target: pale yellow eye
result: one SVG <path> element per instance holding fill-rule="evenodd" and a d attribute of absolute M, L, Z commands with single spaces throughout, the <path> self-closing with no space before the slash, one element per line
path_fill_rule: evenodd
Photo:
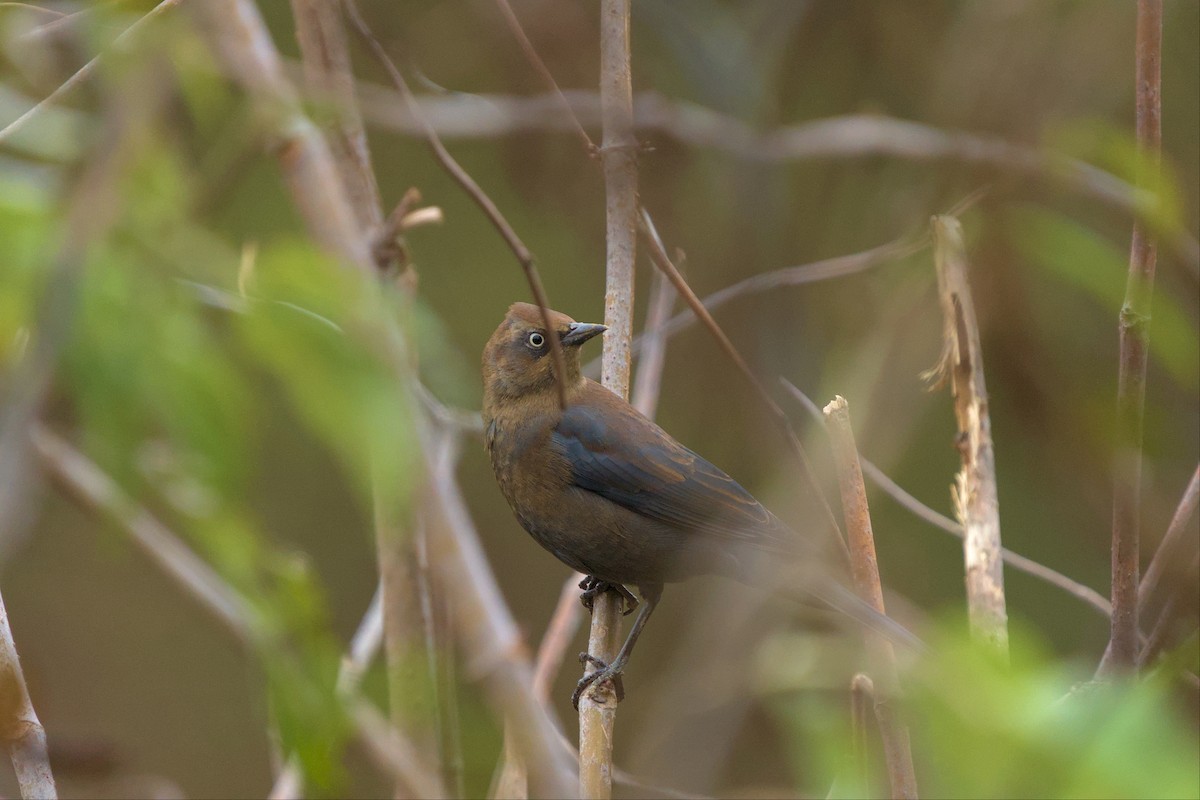
<path fill-rule="evenodd" d="M 545 338 L 543 334 L 535 331 L 529 334 L 527 338 L 528 344 L 535 349 L 539 349 L 545 345 Z"/>

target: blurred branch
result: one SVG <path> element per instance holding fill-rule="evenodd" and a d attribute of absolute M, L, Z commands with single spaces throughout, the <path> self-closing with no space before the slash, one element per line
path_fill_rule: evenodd
<path fill-rule="evenodd" d="M 321 247 L 363 272 L 374 271 L 368 236 L 359 227 L 329 147 L 320 132 L 304 114 L 294 89 L 285 77 L 282 62 L 257 9 L 250 0 L 203 0 L 193 6 L 201 29 L 223 68 L 252 97 L 254 108 L 278 143 L 274 149 L 294 202 L 312 235 Z"/>
<path fill-rule="evenodd" d="M 115 38 L 107 50 L 100 53 L 85 64 L 52 92 L 14 120 L 0 129 L 0 143 L 15 134 L 40 112 L 52 105 L 72 89 L 90 76 L 106 53 L 124 46 L 129 40 L 145 23 L 169 9 L 179 4 L 182 0 L 163 0 L 159 4 Z"/>
<path fill-rule="evenodd" d="M 852 751 L 850 760 L 855 775 L 859 781 L 858 790 L 866 792 L 871 785 L 868 749 L 868 733 L 867 712 L 868 704 L 873 706 L 876 701 L 873 681 L 865 673 L 858 673 L 853 678 L 850 686 Z"/>
<path fill-rule="evenodd" d="M 58 796 L 48 754 L 46 734 L 31 702 L 3 599 L 0 596 L 0 695 L 3 699 L 3 706 L 0 710 L 0 728 L 14 768 L 21 796 L 27 800 L 53 800 Z"/>
<path fill-rule="evenodd" d="M 383 219 L 379 191 L 372 166 L 361 116 L 355 97 L 355 82 L 338 4 L 327 0 L 290 0 L 296 25 L 296 36 L 301 52 L 307 90 L 310 96 L 327 98 L 333 106 L 334 118 L 326 127 L 326 135 L 347 199 L 357 218 L 359 229 L 373 232 L 382 225 Z"/>
<path fill-rule="evenodd" d="M 362 16 L 354 0 L 343 0 L 349 18 L 375 57 L 388 73 L 408 112 L 418 124 L 421 133 L 428 142 L 435 159 L 483 211 L 514 254 L 524 271 L 547 331 L 552 330 L 549 314 L 549 303 L 532 254 L 492 200 L 446 149 L 434 127 L 427 122 L 408 84 Z M 548 336 L 554 365 L 560 408 L 566 408 L 565 363 L 560 343 L 556 336 Z"/>
<path fill-rule="evenodd" d="M 136 544 L 161 568 L 207 610 L 219 619 L 238 641 L 252 647 L 261 645 L 266 634 L 252 607 L 174 533 L 126 495 L 115 482 L 85 456 L 51 431 L 39 425 L 32 431 L 32 438 L 43 467 L 69 495 L 94 512 L 109 519 L 128 533 Z M 375 725 L 355 724 L 359 735 L 372 753 L 393 753 L 384 761 L 395 776 L 423 798 L 443 796 L 435 779 L 426 774 L 421 766 L 407 759 L 406 753 L 412 749 L 412 744 L 397 745 L 401 735 L 393 730 L 384 735 Z M 353 719 L 360 724 L 364 718 L 351 685 L 344 685 L 345 701 L 354 708 Z M 358 658 L 368 658 L 371 650 L 369 631 L 359 636 Z M 286 768 L 280 780 L 289 773 Z"/>
<path fill-rule="evenodd" d="M 855 583 L 861 598 L 879 613 L 886 614 L 862 472 L 854 439 L 847 401 L 837 395 L 824 409 L 837 471 L 851 555 L 851 564 Z M 883 741 L 893 798 L 917 798 L 917 788 L 908 729 L 897 717 L 891 704 L 899 688 L 895 653 L 890 641 L 871 630 L 867 635 L 875 669 L 882 678 L 883 688 L 875 697 L 874 707 Z"/>
<path fill-rule="evenodd" d="M 684 100 L 666 97 L 656 92 L 640 92 L 634 97 L 635 123 L 639 132 L 656 132 L 689 146 L 720 151 L 742 160 L 771 163 L 794 161 L 885 156 L 917 162 L 954 161 L 979 165 L 1044 179 L 1136 216 L 1145 214 L 1145 196 L 1123 179 L 1094 165 L 1063 154 L 991 136 L 975 134 L 877 114 L 854 114 L 818 119 L 761 132 L 738 119 Z M 593 91 L 568 90 L 529 97 L 491 94 L 422 96 L 420 102 L 428 123 L 444 138 L 491 138 L 538 131 L 585 131 L 600 124 L 600 99 Z M 384 88 L 366 83 L 361 87 L 365 115 L 371 123 L 410 135 L 421 135 L 419 123 L 405 110 L 388 101 Z M 1193 234 L 1181 229 L 1170 243 L 1177 256 L 1196 275 L 1200 275 L 1200 245 Z"/>
<path fill-rule="evenodd" d="M 961 540 L 964 536 L 963 525 L 924 504 L 897 484 L 872 462 L 860 457 L 861 468 L 868 478 L 901 506 L 932 525 L 955 536 Z M 1108 600 L 1098 592 L 1048 567 L 1003 547 L 1001 552 L 1004 562 L 1016 569 L 1057 587 L 1071 594 L 1095 608 L 1106 617 L 1111 616 L 1111 607 Z M 822 412 L 806 394 L 785 378 L 781 378 L 781 383 L 801 404 L 815 420 L 823 421 Z"/>
<path fill-rule="evenodd" d="M 1139 216 L 1134 223 L 1125 300 L 1119 316 L 1119 359 L 1117 400 L 1116 441 L 1113 470 L 1112 577 L 1112 618 L 1109 667 L 1118 674 L 1132 671 L 1138 662 L 1138 628 L 1139 530 L 1143 419 L 1150 317 L 1156 264 L 1156 242 L 1154 234 Z M 1136 134 L 1138 153 L 1138 185 L 1142 189 L 1158 184 L 1161 141 L 1161 66 L 1162 0 L 1138 0 L 1136 27 Z"/>
<path fill-rule="evenodd" d="M 1006 653 L 1008 648 L 1007 617 L 1003 580 L 1003 565 L 993 443 L 979 329 L 967 273 L 968 267 L 961 225 L 953 216 L 934 216 L 932 224 L 940 303 L 943 315 L 943 349 L 938 363 L 923 376 L 937 388 L 950 381 L 958 430 L 956 442 L 962 464 L 952 491 L 956 513 L 963 526 L 967 603 L 972 632 Z"/>
<path fill-rule="evenodd" d="M 575 794 L 571 771 L 545 709 L 532 693 L 532 676 L 519 633 L 492 574 L 453 473 L 453 463 L 446 450 L 446 444 L 431 440 L 432 430 L 423 430 L 423 449 L 430 478 L 429 560 L 452 598 L 451 609 L 457 623 L 454 628 L 469 662 L 465 666 L 467 673 L 481 680 L 490 699 L 510 723 L 539 793 L 552 797 L 569 797 Z"/>
<path fill-rule="evenodd" d="M 779 425 L 801 466 L 806 479 L 821 503 L 836 540 L 845 552 L 846 544 L 829 502 L 817 481 L 810 459 L 795 432 L 787 415 L 771 396 L 756 374 L 751 369 L 724 332 L 716 322 L 669 258 L 647 211 L 643 208 L 640 215 L 641 231 L 649 246 L 652 261 L 668 278 L 692 310 L 716 340 L 721 348 L 751 385 L 775 422 Z"/>

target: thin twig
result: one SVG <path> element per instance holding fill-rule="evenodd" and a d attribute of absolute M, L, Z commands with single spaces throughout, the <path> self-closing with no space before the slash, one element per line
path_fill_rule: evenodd
<path fill-rule="evenodd" d="M 1134 223 L 1126 295 L 1119 317 L 1119 357 L 1116 430 L 1117 434 L 1113 471 L 1112 580 L 1111 668 L 1118 673 L 1132 672 L 1138 661 L 1138 605 L 1140 492 L 1142 455 L 1141 450 L 1150 316 L 1156 264 L 1156 239 L 1153 231 L 1139 216 Z M 1161 68 L 1162 0 L 1138 0 L 1136 27 L 1136 135 L 1139 158 L 1137 174 L 1139 189 L 1157 188 L 1161 142 Z"/>
<path fill-rule="evenodd" d="M 886 614 L 862 472 L 854 440 L 848 405 L 844 398 L 837 396 L 824 410 L 836 465 L 851 555 L 851 562 L 855 585 L 861 598 L 881 614 Z M 917 787 L 907 727 L 897 718 L 891 702 L 897 691 L 898 682 L 895 652 L 890 641 L 870 630 L 867 635 L 875 669 L 883 684 L 875 699 L 875 710 L 883 741 L 893 798 L 917 798 Z"/>
<path fill-rule="evenodd" d="M 506 716 L 530 771 L 534 786 L 543 796 L 568 797 L 575 793 L 573 777 L 545 708 L 531 693 L 532 671 L 525 656 L 522 639 L 491 572 L 453 472 L 452 461 L 440 454 L 445 449 L 430 441 L 431 431 L 420 431 L 428 474 L 430 563 L 453 598 L 454 630 L 468 659 L 464 671 L 481 680 L 493 704 Z"/>
<path fill-rule="evenodd" d="M 6 608 L 0 596 L 0 694 L 3 698 L 3 706 L 0 710 L 0 729 L 4 743 L 12 761 L 21 795 L 26 800 L 53 800 L 58 796 L 48 754 L 46 733 L 34 709 L 19 660 Z"/>
<path fill-rule="evenodd" d="M 388 73 L 409 112 L 418 122 L 436 160 L 481 209 L 506 242 L 523 269 L 547 331 L 553 331 L 549 314 L 549 303 L 532 253 L 526 246 L 493 201 L 451 155 L 441 141 L 436 131 L 426 120 L 409 86 L 381 43 L 371 30 L 362 16 L 354 0 L 343 0 L 350 20 L 373 54 Z M 566 408 L 565 363 L 558 336 L 548 335 L 551 349 L 558 391 L 560 407 Z"/>
<path fill-rule="evenodd" d="M 666 351 L 667 337 L 664 329 L 670 317 L 676 296 L 676 292 L 663 272 L 655 271 L 650 292 L 650 298 L 644 330 L 640 338 L 642 346 L 632 392 L 632 404 L 647 418 L 654 419 L 658 403 Z"/>
<path fill-rule="evenodd" d="M 0 143 L 15 134 L 37 115 L 90 76 L 106 53 L 122 46 L 147 22 L 167 10 L 179 4 L 182 0 L 163 0 L 156 7 L 140 18 L 113 40 L 108 49 L 95 56 L 43 99 L 0 130 Z"/>
<path fill-rule="evenodd" d="M 750 368 L 744 359 L 699 299 L 667 255 L 648 212 L 643 208 L 640 216 L 641 230 L 649 246 L 651 258 L 657 267 L 664 272 L 691 309 L 718 343 L 721 348 L 751 385 L 775 422 L 779 425 L 800 465 L 805 476 L 822 506 L 835 539 L 845 552 L 846 545 L 832 508 L 818 483 L 809 457 L 795 432 L 787 415 L 771 396 L 759 378 Z"/>
<path fill-rule="evenodd" d="M 1169 573 L 1175 572 L 1182 563 L 1187 563 L 1187 554 L 1183 547 L 1187 541 L 1185 537 L 1190 521 L 1195 514 L 1200 503 L 1200 466 L 1198 466 L 1187 486 L 1174 513 L 1166 533 L 1163 537 L 1139 585 L 1139 615 L 1143 622 L 1154 618 L 1161 603 L 1160 589 L 1164 577 Z"/>
<path fill-rule="evenodd" d="M 967 273 L 968 265 L 960 222 L 952 216 L 942 215 L 932 218 L 935 260 L 943 322 L 943 349 L 938 364 L 924 375 L 938 387 L 949 379 L 958 430 L 956 441 L 962 466 L 952 489 L 955 510 L 964 530 L 964 550 L 968 612 L 972 633 L 995 645 L 1000 652 L 1007 653 L 1007 616 L 1003 582 L 1003 564 L 993 443 L 979 329 Z"/>
<path fill-rule="evenodd" d="M 781 268 L 749 277 L 701 298 L 701 305 L 711 313 L 728 302 L 742 296 L 789 286 L 796 286 L 853 275 L 920 252 L 928 245 L 928 233 L 916 238 L 902 237 L 886 244 L 860 252 L 824 259 L 806 264 Z M 698 316 L 688 307 L 671 317 L 663 326 L 661 335 L 668 340 L 698 321 Z M 635 355 L 641 355 L 646 334 L 644 332 L 634 339 L 632 349 Z M 596 374 L 599 363 L 598 358 L 583 367 L 584 374 Z"/>
<path fill-rule="evenodd" d="M 1185 586 L 1192 585 L 1200 568 L 1200 550 L 1193 555 L 1188 569 L 1174 584 L 1168 591 L 1157 620 L 1151 631 L 1139 656 L 1139 668 L 1144 669 L 1153 664 L 1164 648 L 1168 646 L 1168 642 L 1175 618 L 1177 605 L 1183 593 Z"/>
<path fill-rule="evenodd" d="M 516 38 L 526 58 L 546 84 L 568 116 L 586 151 L 593 155 L 597 153 L 598 149 L 575 114 L 571 106 L 546 65 L 539 55 L 526 34 L 508 0 L 495 0 L 510 29 Z"/>
<path fill-rule="evenodd" d="M 373 231 L 379 229 L 383 221 L 379 190 L 376 182 L 361 116 L 355 97 L 355 83 L 345 34 L 337 4 L 326 0 L 290 0 L 296 24 L 296 35 L 303 61 L 308 96 L 329 98 L 335 113 L 334 119 L 325 126 L 330 149 L 337 164 L 347 199 L 355 213 L 360 230 Z"/>
<path fill-rule="evenodd" d="M 964 534 L 961 524 L 929 507 L 901 487 L 872 462 L 859 456 L 864 475 L 900 505 L 935 527 L 953 535 L 962 541 Z M 1107 618 L 1111 615 L 1111 606 L 1108 599 L 1095 590 L 1035 561 L 1004 547 L 1002 554 L 1004 562 L 1016 569 L 1051 584 L 1076 597 L 1095 608 Z M 781 378 L 781 383 L 801 404 L 816 421 L 823 421 L 822 412 L 806 394 L 785 378 Z"/>

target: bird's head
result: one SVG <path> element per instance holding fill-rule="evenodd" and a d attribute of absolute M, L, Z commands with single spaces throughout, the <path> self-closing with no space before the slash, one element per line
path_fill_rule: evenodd
<path fill-rule="evenodd" d="M 493 398 L 526 396 L 544 392 L 554 394 L 555 388 L 550 336 L 557 336 L 562 346 L 568 388 L 582 381 L 579 346 L 606 330 L 605 325 L 576 322 L 564 314 L 550 310 L 550 331 L 545 327 L 538 305 L 518 302 L 512 305 L 503 321 L 492 335 L 485 347 L 482 361 L 485 395 Z"/>

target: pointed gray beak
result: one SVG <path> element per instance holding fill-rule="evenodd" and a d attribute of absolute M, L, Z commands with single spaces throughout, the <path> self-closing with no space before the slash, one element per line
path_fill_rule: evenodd
<path fill-rule="evenodd" d="M 577 346 L 600 334 L 604 333 L 607 329 L 605 325 L 600 324 L 582 323 L 575 322 L 571 324 L 568 331 L 561 335 L 560 341 L 565 346 Z"/>

